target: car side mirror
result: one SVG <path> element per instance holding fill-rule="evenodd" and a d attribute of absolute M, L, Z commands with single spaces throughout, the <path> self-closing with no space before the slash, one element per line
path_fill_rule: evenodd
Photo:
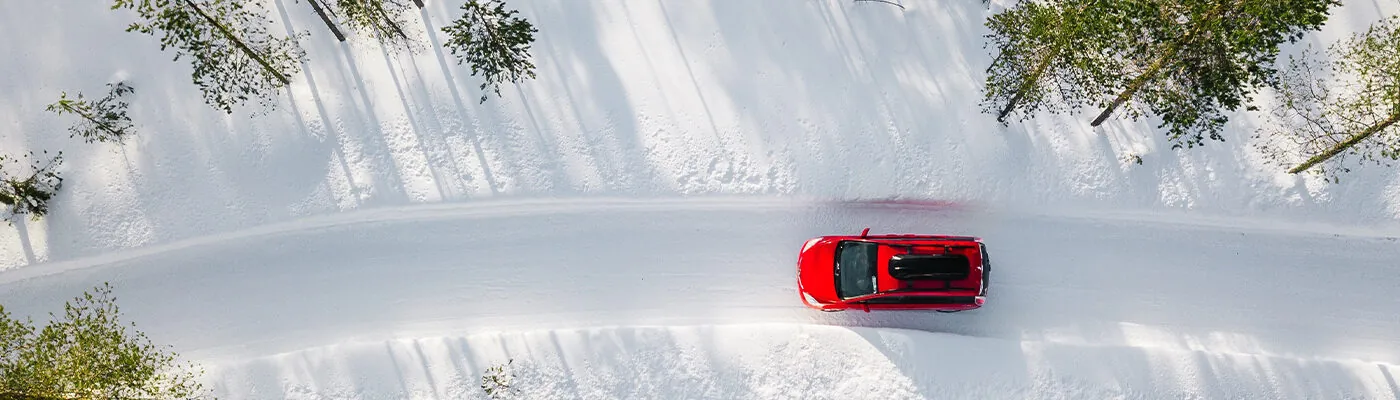
<path fill-rule="evenodd" d="M 868 233 L 871 230 L 869 229 L 871 228 L 867 227 L 863 229 L 860 235 L 861 238 L 863 238 L 867 237 Z"/>
<path fill-rule="evenodd" d="M 869 305 L 868 302 L 861 302 L 864 312 L 869 313 L 870 311 Z"/>

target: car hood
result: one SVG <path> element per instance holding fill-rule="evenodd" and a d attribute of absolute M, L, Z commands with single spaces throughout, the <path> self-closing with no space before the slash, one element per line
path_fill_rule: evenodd
<path fill-rule="evenodd" d="M 801 289 L 820 302 L 829 303 L 838 301 L 835 285 L 834 266 L 834 251 L 838 241 L 834 239 L 812 239 L 805 243 L 799 255 L 799 282 Z"/>

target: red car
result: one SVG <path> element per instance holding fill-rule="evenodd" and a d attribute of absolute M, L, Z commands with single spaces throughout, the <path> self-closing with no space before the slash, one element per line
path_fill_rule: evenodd
<path fill-rule="evenodd" d="M 980 308 L 985 301 L 991 265 L 981 238 L 962 236 L 894 234 L 886 235 L 870 235 L 867 227 L 859 236 L 824 236 L 811 239 L 802 246 L 797 262 L 798 290 L 805 305 L 824 311 L 841 311 L 853 308 L 865 310 L 932 310 L 953 312 Z"/>

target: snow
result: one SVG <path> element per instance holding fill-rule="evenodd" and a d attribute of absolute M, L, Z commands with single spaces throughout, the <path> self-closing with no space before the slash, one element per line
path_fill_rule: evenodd
<path fill-rule="evenodd" d="M 269 0 L 278 26 L 312 30 L 308 64 L 278 108 L 263 116 L 224 115 L 202 103 L 184 62 L 172 62 L 152 37 L 120 32 L 130 20 L 124 13 L 57 2 L 19 2 L 0 15 L 0 36 L 44 38 L 0 41 L 0 125 L 0 149 L 65 151 L 65 186 L 48 217 L 0 233 L 0 303 L 13 312 L 40 316 L 91 285 L 110 280 L 128 318 L 155 340 L 208 367 L 207 381 L 224 398 L 478 398 L 477 377 L 488 365 L 514 358 L 522 387 L 531 398 L 1400 398 L 1394 375 L 1400 363 L 1400 304 L 1392 261 L 1400 257 L 1400 173 L 1365 167 L 1337 185 L 1286 174 L 1254 153 L 1246 137 L 1260 121 L 1242 113 L 1232 124 L 1230 141 L 1175 153 L 1148 122 L 1112 121 L 1092 130 L 1086 115 L 1044 116 L 1002 127 L 976 105 L 985 64 L 981 20 L 1004 3 L 907 1 L 905 10 L 869 1 L 512 1 L 541 31 L 534 52 L 540 76 L 479 105 L 476 77 L 441 53 L 393 54 L 366 43 L 336 43 L 302 3 Z M 866 226 L 877 232 L 957 233 L 984 237 L 997 268 L 986 308 L 966 313 L 822 313 L 803 308 L 794 288 L 794 255 L 812 235 L 857 233 Z M 124 76 L 136 89 L 131 116 L 141 130 L 124 146 L 87 145 L 66 137 L 66 120 L 42 111 L 64 89 L 96 96 L 113 76 Z M 1311 41 L 1323 44 L 1400 10 L 1398 3 L 1348 2 Z M 434 33 L 454 17 L 460 1 L 430 1 L 413 28 Z M 861 200 L 909 198 L 903 207 Z M 1128 152 L 1144 157 L 1144 166 L 1120 160 Z"/>
<path fill-rule="evenodd" d="M 530 398 L 720 398 L 724 399 L 1123 398 L 1358 398 L 1394 392 L 1393 366 L 1352 361 L 1309 360 L 1161 348 L 1102 346 L 972 337 L 902 330 L 779 324 L 746 325 L 604 328 L 427 338 L 379 343 L 353 343 L 266 357 L 240 363 L 222 384 L 279 381 L 262 389 L 290 393 L 287 398 L 382 398 L 407 394 L 411 398 L 480 398 L 475 372 L 483 365 L 515 357 L 516 385 Z"/>
<path fill-rule="evenodd" d="M 494 201 L 367 210 L 62 264 L 53 273 L 5 274 L 6 308 L 45 311 L 91 282 L 116 281 L 125 312 L 156 339 L 212 366 L 207 377 L 229 398 L 261 398 L 272 392 L 292 398 L 377 398 L 402 394 L 453 397 L 490 364 L 518 358 L 522 384 L 537 398 L 681 397 L 700 398 L 762 397 L 845 398 L 852 393 L 923 397 L 1189 396 L 1331 397 L 1335 394 L 1386 396 L 1383 374 L 1400 364 L 1400 321 L 1390 317 L 1400 302 L 1385 294 L 1397 284 L 1388 261 L 1400 255 L 1394 240 L 1340 232 L 1245 231 L 1200 225 L 874 206 L 861 202 L 833 202 L 745 196 L 652 200 L 616 198 Z M 971 313 L 821 313 L 803 308 L 795 293 L 793 253 L 805 238 L 822 233 L 857 231 L 868 224 L 873 232 L 926 230 L 974 233 L 986 239 L 998 269 L 988 306 Z M 1318 255 L 1346 268 L 1319 268 Z"/>

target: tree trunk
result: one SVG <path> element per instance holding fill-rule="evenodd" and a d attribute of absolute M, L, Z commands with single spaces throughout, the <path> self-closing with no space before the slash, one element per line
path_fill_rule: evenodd
<path fill-rule="evenodd" d="M 342 33 L 325 12 L 319 1 L 321 0 L 308 0 L 314 10 L 332 32 L 339 41 L 344 42 L 346 39 Z"/>
<path fill-rule="evenodd" d="M 1176 51 L 1176 47 L 1172 46 L 1165 53 L 1158 57 L 1147 71 L 1135 78 L 1125 90 L 1119 94 L 1109 106 L 1105 109 L 1091 122 L 1091 126 L 1097 127 L 1105 120 L 1119 107 L 1128 100 L 1152 78 L 1156 76 L 1167 63 L 1168 58 L 1172 57 Z"/>
<path fill-rule="evenodd" d="M 70 110 L 76 113 L 82 117 L 93 123 L 103 130 L 108 132 L 112 134 L 114 138 L 120 138 L 123 134 L 111 127 L 109 125 L 98 120 L 94 117 L 90 115 L 70 108 Z"/>
<path fill-rule="evenodd" d="M 1097 117 L 1091 122 L 1091 126 L 1097 127 L 1105 120 L 1119 107 L 1129 99 L 1146 84 L 1146 82 L 1159 73 L 1161 68 L 1166 65 L 1168 60 L 1175 56 L 1184 42 L 1197 35 L 1205 21 L 1211 21 L 1225 12 L 1227 7 L 1238 7 L 1244 0 L 1238 0 L 1228 3 L 1222 2 L 1202 16 L 1184 35 L 1172 42 L 1163 54 L 1156 59 L 1148 71 L 1134 79 L 1130 85 Z"/>
<path fill-rule="evenodd" d="M 208 22 L 215 26 L 226 38 L 233 42 L 246 54 L 255 60 L 268 72 L 274 75 L 281 82 L 285 85 L 290 85 L 290 79 L 279 71 L 274 68 L 259 54 L 246 45 L 240 38 L 236 36 L 226 27 L 208 15 L 191 0 L 184 0 L 185 3 Z"/>
<path fill-rule="evenodd" d="M 984 71 L 984 73 L 986 73 L 990 74 L 992 71 L 992 69 L 999 60 L 1003 57 L 1003 53 L 999 52 L 989 65 Z"/>
<path fill-rule="evenodd" d="M 61 101 L 58 105 L 65 111 L 73 113 L 86 120 L 91 122 L 102 130 L 112 134 L 115 137 L 120 137 L 122 134 L 107 124 L 97 119 L 89 113 L 78 109 L 65 102 Z"/>
<path fill-rule="evenodd" d="M 374 1 L 372 4 L 381 17 L 393 30 L 397 34 L 406 41 L 410 40 L 408 36 L 403 31 L 388 14 L 382 7 L 380 2 Z"/>
<path fill-rule="evenodd" d="M 1400 121 L 1400 112 L 1395 112 L 1388 119 L 1377 124 L 1367 128 L 1359 133 L 1317 155 L 1310 158 L 1303 163 L 1289 170 L 1289 173 L 1296 174 L 1306 170 L 1339 154 L 1347 149 L 1352 147 L 1364 140 L 1389 127 Z"/>
<path fill-rule="evenodd" d="M 1020 85 L 1016 93 L 999 113 L 997 118 L 998 122 L 1003 122 L 1006 117 L 1024 97 L 1027 92 L 1035 85 L 1048 67 L 1058 52 L 1058 48 L 1053 48 L 1043 57 L 1027 80 Z"/>
<path fill-rule="evenodd" d="M 1064 32 L 1057 31 L 1052 38 L 1054 41 L 1044 58 L 1039 62 L 1028 79 L 1018 89 L 1016 93 L 998 115 L 997 120 L 1003 123 L 1005 118 L 1037 83 L 1048 67 L 1064 47 Z M 1065 21 L 1072 18 L 1081 18 L 1086 9 L 1090 6 L 1090 2 L 1082 2 L 1072 9 L 1059 12 L 1058 19 L 1061 24 L 1059 28 L 1063 28 Z M 1003 56 L 999 53 L 993 64 Z M 986 71 L 990 72 L 992 67 L 990 65 Z"/>

